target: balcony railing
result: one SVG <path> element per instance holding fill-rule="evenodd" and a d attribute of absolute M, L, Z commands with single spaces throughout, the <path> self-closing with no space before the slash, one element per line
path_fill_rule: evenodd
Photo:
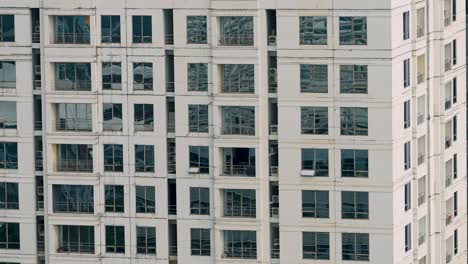
<path fill-rule="evenodd" d="M 90 44 L 90 34 L 88 33 L 55 33 L 54 36 L 54 43 L 57 44 Z"/>
<path fill-rule="evenodd" d="M 250 177 L 254 177 L 255 175 L 255 165 L 224 165 L 223 173 L 224 175 L 233 176 Z"/>
<path fill-rule="evenodd" d="M 419 153 L 418 156 L 418 165 L 420 165 L 424 163 L 425 157 L 424 153 Z"/>
<path fill-rule="evenodd" d="M 94 247 L 95 247 L 94 243 L 78 242 L 67 242 L 59 241 L 59 247 L 57 248 L 57 252 L 60 253 L 77 253 L 94 254 L 95 250 Z"/>
<path fill-rule="evenodd" d="M 276 207 L 271 206 L 273 207 L 270 207 L 270 217 L 275 217 L 275 218 L 279 217 L 279 207 L 275 206 Z"/>
<path fill-rule="evenodd" d="M 277 44 L 277 36 L 275 35 L 269 35 L 268 38 L 268 45 L 271 46 L 276 46 Z"/>
<path fill-rule="evenodd" d="M 278 176 L 278 166 L 270 166 L 270 170 L 269 168 L 270 174 L 268 175 L 273 176 Z"/>
<path fill-rule="evenodd" d="M 42 171 L 43 169 L 43 158 L 42 151 L 35 151 L 35 170 L 38 171 Z"/>
<path fill-rule="evenodd" d="M 57 170 L 61 172 L 92 172 L 93 170 L 93 161 L 91 160 L 78 160 L 72 159 L 74 160 L 58 160 L 57 166 Z"/>
<path fill-rule="evenodd" d="M 253 80 L 224 80 L 221 84 L 221 91 L 224 93 L 255 93 L 255 81 Z"/>
<path fill-rule="evenodd" d="M 276 259 L 278 259 L 280 256 L 280 250 L 279 246 L 273 246 L 271 249 L 271 258 Z"/>
<path fill-rule="evenodd" d="M 426 237 L 425 234 L 419 234 L 418 237 L 418 245 L 422 245 L 425 241 Z"/>
<path fill-rule="evenodd" d="M 0 89 L 15 89 L 16 87 L 16 81 L 0 81 Z"/>
<path fill-rule="evenodd" d="M 448 212 L 446 215 L 446 225 L 448 225 L 452 223 L 453 221 L 453 214 L 452 212 Z"/>
<path fill-rule="evenodd" d="M 56 80 L 54 85 L 55 89 L 55 90 L 62 91 L 91 91 L 92 84 L 91 86 L 91 80 Z"/>
<path fill-rule="evenodd" d="M 229 125 L 224 124 L 222 128 L 222 134 L 225 135 L 255 135 L 255 127 L 249 126 Z"/>
<path fill-rule="evenodd" d="M 233 247 L 235 248 L 230 248 L 224 251 L 222 258 L 229 258 L 250 259 L 254 259 L 258 256 L 257 255 L 256 249 L 249 248 Z M 254 244 L 257 242 L 255 241 L 244 241 L 244 243 L 250 244 Z"/>
<path fill-rule="evenodd" d="M 171 215 L 176 215 L 177 213 L 177 205 L 168 205 L 168 214 Z"/>
<path fill-rule="evenodd" d="M 35 43 L 40 43 L 40 32 L 32 32 L 32 42 Z"/>
<path fill-rule="evenodd" d="M 423 123 L 424 121 L 424 114 L 422 113 L 418 113 L 417 118 L 417 123 L 418 125 Z"/>
<path fill-rule="evenodd" d="M 90 214 L 94 213 L 94 204 L 91 202 L 74 202 L 76 203 L 70 202 L 60 202 L 54 201 L 54 212 L 57 213 L 83 213 Z"/>
<path fill-rule="evenodd" d="M 41 80 L 34 80 L 33 85 L 34 85 L 34 89 L 37 90 L 41 90 L 42 83 Z"/>
<path fill-rule="evenodd" d="M 154 131 L 154 124 L 150 123 L 152 124 L 150 124 L 134 123 L 134 130 L 137 131 Z"/>
<path fill-rule="evenodd" d="M 168 45 L 173 45 L 174 43 L 174 36 L 171 34 L 165 34 L 165 44 Z"/>
<path fill-rule="evenodd" d="M 174 81 L 167 81 L 166 84 L 166 92 L 171 93 L 175 92 L 175 85 Z"/>
<path fill-rule="evenodd" d="M 424 26 L 417 26 L 417 37 L 420 38 L 418 37 L 423 37 L 425 34 L 425 30 Z"/>
<path fill-rule="evenodd" d="M 426 195 L 425 197 L 425 193 L 419 193 L 418 196 L 418 206 L 422 205 L 425 201 Z"/>
<path fill-rule="evenodd" d="M 271 93 L 277 93 L 277 89 L 278 85 L 276 81 L 269 81 L 268 84 L 268 92 Z"/>
<path fill-rule="evenodd" d="M 452 100 L 450 99 L 446 99 L 445 102 L 445 110 L 447 110 L 451 108 L 452 104 Z"/>
<path fill-rule="evenodd" d="M 17 120 L 0 120 L 0 129 L 16 129 L 17 127 Z"/>
<path fill-rule="evenodd" d="M 224 211 L 223 217 L 256 217 L 256 207 L 254 206 L 226 206 L 225 204 Z"/>
<path fill-rule="evenodd" d="M 104 121 L 103 126 L 103 130 L 106 131 L 122 131 L 123 127 L 121 120 L 119 122 L 115 121 Z"/>
<path fill-rule="evenodd" d="M 169 246 L 169 256 L 177 256 L 178 252 L 178 250 L 177 246 Z"/>
<path fill-rule="evenodd" d="M 254 44 L 254 35 L 252 34 L 221 34 L 219 40 L 219 45 L 222 46 L 253 46 Z"/>
<path fill-rule="evenodd" d="M 61 131 L 92 131 L 92 119 L 72 118 L 59 118 L 56 122 L 56 130 Z"/>

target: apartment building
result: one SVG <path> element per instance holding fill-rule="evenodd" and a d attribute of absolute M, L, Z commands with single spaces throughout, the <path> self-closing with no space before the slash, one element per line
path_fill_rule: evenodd
<path fill-rule="evenodd" d="M 159 1 L 137 0 L 0 0 L 0 263 L 113 263 L 193 263 L 282 263 L 464 264 L 467 260 L 466 95 L 465 2 L 461 0 L 173 0 Z"/>

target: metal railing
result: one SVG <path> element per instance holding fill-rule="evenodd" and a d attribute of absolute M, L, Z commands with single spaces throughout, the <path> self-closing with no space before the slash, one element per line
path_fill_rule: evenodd
<path fill-rule="evenodd" d="M 423 153 L 419 153 L 418 156 L 418 165 L 419 165 L 423 164 L 425 159 L 425 155 Z"/>
<path fill-rule="evenodd" d="M 268 45 L 271 46 L 276 46 L 277 44 L 277 36 L 275 35 L 269 35 L 267 41 L 268 41 Z"/>
<path fill-rule="evenodd" d="M 278 83 L 275 81 L 269 81 L 268 84 L 268 92 L 271 93 L 277 93 L 277 91 Z"/>
<path fill-rule="evenodd" d="M 269 135 L 277 135 L 278 133 L 278 125 L 276 124 L 270 124 L 269 127 Z"/>
<path fill-rule="evenodd" d="M 53 86 L 57 91 L 91 91 L 91 89 L 92 85 L 91 80 L 56 80 Z"/>
<path fill-rule="evenodd" d="M 445 101 L 445 110 L 447 110 L 451 108 L 452 104 L 452 100 L 450 99 L 446 100 Z"/>
<path fill-rule="evenodd" d="M 233 247 L 223 251 L 225 252 L 222 254 L 222 258 L 234 258 L 249 259 L 253 259 L 257 258 L 257 252 L 255 248 L 239 248 Z M 255 241 L 243 241 L 245 243 L 250 244 L 254 244 L 257 242 Z"/>
<path fill-rule="evenodd" d="M 43 158 L 42 151 L 35 151 L 35 170 L 38 171 L 42 171 L 43 169 Z"/>
<path fill-rule="evenodd" d="M 424 121 L 424 114 L 420 113 L 418 113 L 417 118 L 417 123 L 418 125 L 423 123 Z"/>
<path fill-rule="evenodd" d="M 453 221 L 453 214 L 452 212 L 448 212 L 446 215 L 446 225 L 448 225 L 452 223 Z"/>
<path fill-rule="evenodd" d="M 17 120 L 0 120 L 0 129 L 16 129 L 17 127 Z"/>
<path fill-rule="evenodd" d="M 64 172 L 92 172 L 93 170 L 93 161 L 91 160 L 58 160 L 57 165 L 57 171 Z"/>
<path fill-rule="evenodd" d="M 255 165 L 224 165 L 223 168 L 223 174 L 229 176 L 241 176 L 254 177 L 255 175 Z"/>
<path fill-rule="evenodd" d="M 222 134 L 225 135 L 255 135 L 255 127 L 250 126 L 234 125 L 236 124 L 232 125 L 223 124 L 222 129 Z"/>
<path fill-rule="evenodd" d="M 221 34 L 219 40 L 219 45 L 222 46 L 253 46 L 254 44 L 254 34 Z"/>
<path fill-rule="evenodd" d="M 278 176 L 278 166 L 270 166 L 269 170 L 270 174 L 268 175 L 273 176 Z"/>
<path fill-rule="evenodd" d="M 256 207 L 254 206 L 228 206 L 225 204 L 223 212 L 223 216 L 226 217 L 247 217 L 251 218 L 252 217 L 256 217 Z"/>
<path fill-rule="evenodd" d="M 224 80 L 221 84 L 221 91 L 224 93 L 255 93 L 255 81 L 253 80 Z"/>
<path fill-rule="evenodd" d="M 167 81 L 166 84 L 166 92 L 170 92 L 171 93 L 175 92 L 175 85 L 174 81 Z"/>
<path fill-rule="evenodd" d="M 134 123 L 134 130 L 137 131 L 154 131 L 154 125 L 153 123 L 149 124 Z"/>
<path fill-rule="evenodd" d="M 41 90 L 42 84 L 41 80 L 34 80 L 33 85 L 34 85 L 34 89 L 37 90 Z"/>
<path fill-rule="evenodd" d="M 15 89 L 16 87 L 16 81 L 0 81 L 0 88 L 3 89 Z"/>
<path fill-rule="evenodd" d="M 168 45 L 173 45 L 174 43 L 174 36 L 171 34 L 165 34 L 165 44 Z"/>
<path fill-rule="evenodd" d="M 57 213 L 81 213 L 90 214 L 94 213 L 94 204 L 91 202 L 64 202 L 54 201 L 54 212 Z"/>
<path fill-rule="evenodd" d="M 279 217 L 279 207 L 275 206 L 277 207 L 271 207 L 270 210 L 270 217 Z"/>
<path fill-rule="evenodd" d="M 178 252 L 178 250 L 177 246 L 169 246 L 169 256 L 177 256 Z"/>
<path fill-rule="evenodd" d="M 54 43 L 57 44 L 90 44 L 90 33 L 55 33 L 54 36 Z"/>
<path fill-rule="evenodd" d="M 418 37 L 423 37 L 425 34 L 425 30 L 424 26 L 417 26 L 417 37 L 420 38 Z"/>
<path fill-rule="evenodd" d="M 276 259 L 278 259 L 280 256 L 280 250 L 279 246 L 274 246 L 276 247 L 272 247 L 271 250 L 271 258 Z"/>
<path fill-rule="evenodd" d="M 425 203 L 425 199 L 426 197 L 425 193 L 419 193 L 418 196 L 418 206 L 423 205 L 421 204 Z"/>
<path fill-rule="evenodd" d="M 40 43 L 40 32 L 32 32 L 32 42 L 35 43 Z"/>
<path fill-rule="evenodd" d="M 425 234 L 419 234 L 418 237 L 418 245 L 422 245 L 425 241 L 426 237 Z"/>
<path fill-rule="evenodd" d="M 74 118 L 60 118 L 56 120 L 56 130 L 61 131 L 92 131 L 92 119 Z"/>
<path fill-rule="evenodd" d="M 59 245 L 57 249 L 57 253 L 81 253 L 94 254 L 95 252 L 94 246 L 95 247 L 94 243 L 76 242 L 67 242 L 59 241 Z"/>
<path fill-rule="evenodd" d="M 171 215 L 176 215 L 177 213 L 177 205 L 168 205 L 168 214 Z"/>

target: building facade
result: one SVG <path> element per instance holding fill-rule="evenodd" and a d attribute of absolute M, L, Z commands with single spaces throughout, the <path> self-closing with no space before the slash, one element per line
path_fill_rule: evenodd
<path fill-rule="evenodd" d="M 465 0 L 331 0 L 175 0 L 159 1 L 137 0 L 0 0 L 0 263 L 169 263 L 283 263 L 342 263 L 415 264 L 466 263 L 467 257 Z"/>

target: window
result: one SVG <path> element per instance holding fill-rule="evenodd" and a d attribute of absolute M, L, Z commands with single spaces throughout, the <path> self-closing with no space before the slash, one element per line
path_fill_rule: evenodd
<path fill-rule="evenodd" d="M 406 100 L 408 101 L 405 101 L 403 106 L 404 106 L 403 118 L 404 126 L 405 129 L 410 127 L 411 121 L 410 103 L 410 100 Z"/>
<path fill-rule="evenodd" d="M 328 191 L 322 191 L 302 190 L 302 216 L 308 218 L 329 218 L 329 195 Z"/>
<path fill-rule="evenodd" d="M 124 211 L 124 187 L 121 185 L 105 185 L 105 211 L 108 212 L 123 213 Z"/>
<path fill-rule="evenodd" d="M 154 119 L 153 104 L 135 104 L 134 107 L 134 127 L 135 131 L 153 131 L 154 129 Z"/>
<path fill-rule="evenodd" d="M 455 65 L 457 64 L 457 42 L 455 38 L 452 42 L 452 64 Z"/>
<path fill-rule="evenodd" d="M 187 44 L 207 44 L 207 17 L 205 16 L 187 16 Z"/>
<path fill-rule="evenodd" d="M 245 217 L 256 218 L 256 190 L 236 189 L 225 189 L 224 192 L 224 202 L 223 207 L 224 217 Z"/>
<path fill-rule="evenodd" d="M 301 107 L 301 133 L 311 135 L 328 135 L 328 107 Z"/>
<path fill-rule="evenodd" d="M 410 86 L 410 59 L 405 59 L 403 62 L 403 83 L 404 87 L 406 87 Z"/>
<path fill-rule="evenodd" d="M 420 8 L 418 9 L 417 10 L 417 37 L 419 38 L 424 36 L 425 34 L 425 8 Z"/>
<path fill-rule="evenodd" d="M 108 103 L 104 103 L 103 106 L 103 130 L 106 131 L 122 131 L 122 104 Z"/>
<path fill-rule="evenodd" d="M 255 177 L 256 173 L 255 164 L 255 148 L 222 148 L 223 158 L 223 175 L 228 176 L 253 177 Z"/>
<path fill-rule="evenodd" d="M 154 156 L 154 146 L 152 145 L 135 145 L 135 171 L 138 172 L 154 172 L 155 163 Z"/>
<path fill-rule="evenodd" d="M 453 237 L 454 249 L 454 255 L 458 254 L 458 230 L 456 229 L 455 228 Z"/>
<path fill-rule="evenodd" d="M 90 16 L 55 16 L 55 31 L 54 40 L 56 44 L 90 44 Z"/>
<path fill-rule="evenodd" d="M 136 90 L 143 90 L 148 91 L 153 90 L 153 64 L 151 63 L 138 63 L 134 62 L 133 65 L 133 89 Z"/>
<path fill-rule="evenodd" d="M 57 171 L 74 172 L 93 172 L 93 149 L 92 145 L 80 144 L 58 144 L 58 158 Z"/>
<path fill-rule="evenodd" d="M 255 81 L 254 64 L 220 64 L 221 74 L 221 91 L 224 93 L 251 93 L 251 94 L 255 92 Z"/>
<path fill-rule="evenodd" d="M 208 64 L 206 63 L 188 63 L 187 65 L 187 69 L 188 91 L 208 91 Z"/>
<path fill-rule="evenodd" d="M 409 39 L 410 33 L 410 12 L 408 11 L 404 12 L 403 13 L 403 40 L 405 40 Z"/>
<path fill-rule="evenodd" d="M 361 150 L 345 149 L 341 149 L 341 177 L 368 177 L 369 173 L 368 162 L 368 150 Z"/>
<path fill-rule="evenodd" d="M 133 38 L 132 36 L 133 42 L 134 43 L 152 43 L 152 25 L 151 16 L 133 16 L 132 18 Z"/>
<path fill-rule="evenodd" d="M 339 22 L 340 38 L 339 36 L 340 45 L 367 45 L 367 17 L 340 17 Z"/>
<path fill-rule="evenodd" d="M 191 238 L 191 255 L 194 256 L 210 256 L 211 248 L 211 244 L 210 246 L 211 241 L 210 234 L 210 229 L 209 229 L 190 228 Z"/>
<path fill-rule="evenodd" d="M 16 88 L 16 62 L 12 61 L 0 61 L 0 89 L 3 88 L 12 89 Z"/>
<path fill-rule="evenodd" d="M 323 16 L 300 16 L 299 18 L 300 30 L 299 34 L 300 38 L 300 45 L 327 45 L 327 17 Z"/>
<path fill-rule="evenodd" d="M 405 211 L 411 209 L 411 183 L 408 183 L 404 185 L 404 207 Z"/>
<path fill-rule="evenodd" d="M 94 194 L 92 185 L 53 185 L 53 209 L 54 213 L 86 213 L 84 214 L 94 213 Z"/>
<path fill-rule="evenodd" d="M 120 16 L 111 16 L 107 15 L 105 16 L 101 16 L 101 42 L 104 43 L 120 43 L 121 39 L 120 24 Z"/>
<path fill-rule="evenodd" d="M 155 213 L 155 187 L 153 186 L 136 186 L 136 212 L 139 213 Z"/>
<path fill-rule="evenodd" d="M 411 224 L 409 224 L 405 226 L 405 252 L 409 251 L 411 248 Z"/>
<path fill-rule="evenodd" d="M 328 93 L 328 66 L 326 65 L 302 64 L 300 66 L 300 89 L 301 93 Z"/>
<path fill-rule="evenodd" d="M 59 239 L 57 253 L 72 253 L 91 254 L 95 254 L 94 226 L 88 226 L 66 225 L 59 225 L 58 228 Z"/>
<path fill-rule="evenodd" d="M 314 170 L 313 176 L 325 176 L 325 177 L 329 175 L 329 160 L 328 149 L 302 149 L 302 170 Z"/>
<path fill-rule="evenodd" d="M 455 218 L 458 214 L 458 193 L 456 192 L 454 192 L 453 201 L 453 212 Z"/>
<path fill-rule="evenodd" d="M 190 170 L 189 172 L 194 169 L 198 169 L 197 173 L 204 174 L 209 174 L 210 167 L 209 162 L 209 147 L 207 146 L 189 146 L 189 156 L 190 162 L 189 166 Z"/>
<path fill-rule="evenodd" d="M 452 106 L 453 105 L 457 103 L 457 78 L 455 77 L 450 81 L 445 84 L 445 110 L 447 110 L 451 108 Z"/>
<path fill-rule="evenodd" d="M 342 213 L 342 219 L 369 219 L 369 196 L 368 192 L 361 192 L 345 191 L 341 191 Z"/>
<path fill-rule="evenodd" d="M 56 115 L 56 122 L 55 126 L 56 130 L 63 131 L 92 131 L 92 104 L 85 104 L 81 103 L 77 104 L 64 103 L 60 103 L 55 105 Z"/>
<path fill-rule="evenodd" d="M 456 55 L 456 51 L 454 51 L 453 44 L 457 42 L 450 42 L 444 46 L 444 50 L 445 66 L 445 71 L 447 71 L 451 70 L 453 66 L 454 58 L 453 56 Z M 455 61 L 456 63 L 456 58 Z"/>
<path fill-rule="evenodd" d="M 104 144 L 104 171 L 121 172 L 123 172 L 123 145 L 119 144 Z"/>
<path fill-rule="evenodd" d="M 342 233 L 342 260 L 363 261 L 369 261 L 369 234 L 359 233 Z"/>
<path fill-rule="evenodd" d="M 18 184 L 19 183 L 5 182 L 0 182 L 0 209 L 19 209 Z"/>
<path fill-rule="evenodd" d="M 17 143 L 15 142 L 0 142 L 0 169 L 18 169 L 18 154 Z"/>
<path fill-rule="evenodd" d="M 330 249 L 329 232 L 302 232 L 302 243 L 303 259 L 307 259 L 328 260 L 330 257 Z"/>
<path fill-rule="evenodd" d="M 223 106 L 222 109 L 223 118 L 222 129 L 222 134 L 227 135 L 255 135 L 255 107 L 251 106 Z"/>
<path fill-rule="evenodd" d="M 411 143 L 409 141 L 404 144 L 404 169 L 407 170 L 411 168 Z"/>
<path fill-rule="evenodd" d="M 106 252 L 109 253 L 125 253 L 125 227 L 123 226 L 107 226 L 106 224 L 105 228 L 106 244 Z"/>
<path fill-rule="evenodd" d="M 103 90 L 121 90 L 122 88 L 121 67 L 121 63 L 119 62 L 103 62 L 102 65 L 102 80 Z"/>
<path fill-rule="evenodd" d="M 220 18 L 220 36 L 219 45 L 224 46 L 253 46 L 254 42 L 253 20 L 253 16 L 224 16 Z"/>
<path fill-rule="evenodd" d="M 10 101 L 0 101 L 0 129 L 16 129 L 17 127 L 17 119 L 16 102 Z"/>
<path fill-rule="evenodd" d="M 15 40 L 15 28 L 14 15 L 7 15 L 4 14 L 0 15 L 0 42 L 14 42 Z"/>
<path fill-rule="evenodd" d="M 210 199 L 209 188 L 199 187 L 190 187 L 190 214 L 197 215 L 209 215 L 210 213 Z"/>
<path fill-rule="evenodd" d="M 367 94 L 368 90 L 368 65 L 340 65 L 340 93 L 345 94 Z"/>
<path fill-rule="evenodd" d="M 91 91 L 92 86 L 91 75 L 91 63 L 56 63 L 55 76 L 55 89 L 67 91 L 71 90 L 82 91 Z"/>
<path fill-rule="evenodd" d="M 156 254 L 156 228 L 154 227 L 145 227 L 137 226 L 137 253 L 140 254 Z"/>
<path fill-rule="evenodd" d="M 223 257 L 228 258 L 254 259 L 258 258 L 257 257 L 256 231 L 249 231 L 227 230 L 223 230 L 224 244 L 224 252 Z"/>
<path fill-rule="evenodd" d="M 208 105 L 192 105 L 188 104 L 188 110 L 189 132 L 202 133 L 208 133 L 209 123 L 208 116 L 209 118 L 208 109 Z"/>
<path fill-rule="evenodd" d="M 359 107 L 340 107 L 341 117 L 341 135 L 368 136 L 368 109 Z"/>

